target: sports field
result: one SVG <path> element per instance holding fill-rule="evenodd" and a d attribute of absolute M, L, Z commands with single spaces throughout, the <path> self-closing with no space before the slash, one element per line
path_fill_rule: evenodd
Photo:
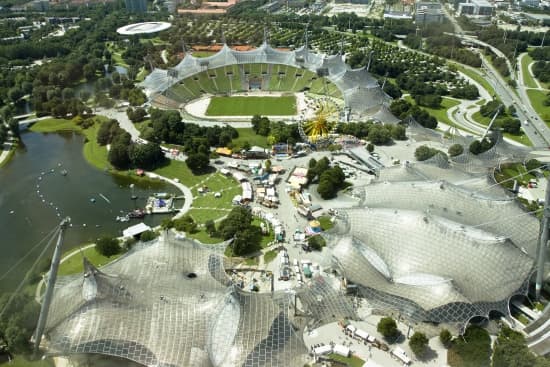
<path fill-rule="evenodd" d="M 281 96 L 277 97 L 263 96 L 240 96 L 230 97 L 216 96 L 211 98 L 210 103 L 206 111 L 206 116 L 242 116 L 261 115 L 265 116 L 272 115 L 294 115 L 297 113 L 295 96 Z"/>

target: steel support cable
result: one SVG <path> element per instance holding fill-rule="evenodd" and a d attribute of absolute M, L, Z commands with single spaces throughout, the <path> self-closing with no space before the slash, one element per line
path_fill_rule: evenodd
<path fill-rule="evenodd" d="M 3 274 L 0 277 L 0 281 L 4 279 L 8 274 L 16 268 L 35 250 L 50 236 L 55 232 L 59 230 L 59 225 L 56 225 L 56 227 L 46 235 L 34 246 L 22 257 L 14 264 Z"/>
<path fill-rule="evenodd" d="M 62 228 L 58 225 L 55 230 L 55 231 L 51 236 L 48 242 L 39 255 L 30 268 L 26 273 L 25 276 L 16 289 L 11 295 L 3 309 L 0 312 L 0 319 L 4 313 L 9 307 L 13 301 L 16 296 L 21 290 L 26 283 L 31 273 L 42 258 L 53 242 L 53 239 L 57 237 L 57 235 Z"/>

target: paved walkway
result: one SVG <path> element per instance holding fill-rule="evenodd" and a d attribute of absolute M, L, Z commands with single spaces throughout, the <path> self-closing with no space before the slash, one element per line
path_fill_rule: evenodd
<path fill-rule="evenodd" d="M 111 119 L 115 119 L 119 122 L 119 126 L 130 134 L 132 141 L 139 141 L 139 137 L 140 133 L 135 126 L 129 119 L 127 115 L 125 110 L 123 111 L 118 111 L 113 108 L 96 108 L 94 111 L 95 114 L 105 116 Z"/>

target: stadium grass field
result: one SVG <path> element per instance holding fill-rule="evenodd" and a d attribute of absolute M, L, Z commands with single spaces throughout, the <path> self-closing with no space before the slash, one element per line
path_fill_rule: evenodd
<path fill-rule="evenodd" d="M 206 116 L 229 116 L 276 115 L 280 116 L 285 115 L 294 115 L 297 113 L 295 96 L 282 96 L 278 97 L 264 96 L 237 96 L 233 97 L 219 96 L 213 96 L 211 100 L 206 112 Z"/>

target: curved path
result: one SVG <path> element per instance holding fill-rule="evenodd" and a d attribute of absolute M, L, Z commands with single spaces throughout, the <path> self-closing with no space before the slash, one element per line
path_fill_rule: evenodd
<path fill-rule="evenodd" d="M 190 210 L 193 200 L 193 196 L 191 190 L 186 186 L 172 179 L 167 178 L 151 172 L 145 172 L 146 176 L 152 178 L 157 178 L 161 180 L 169 183 L 175 186 L 183 193 L 184 197 L 184 206 L 180 209 L 179 213 L 174 216 L 174 219 L 178 219 L 184 215 Z"/>

